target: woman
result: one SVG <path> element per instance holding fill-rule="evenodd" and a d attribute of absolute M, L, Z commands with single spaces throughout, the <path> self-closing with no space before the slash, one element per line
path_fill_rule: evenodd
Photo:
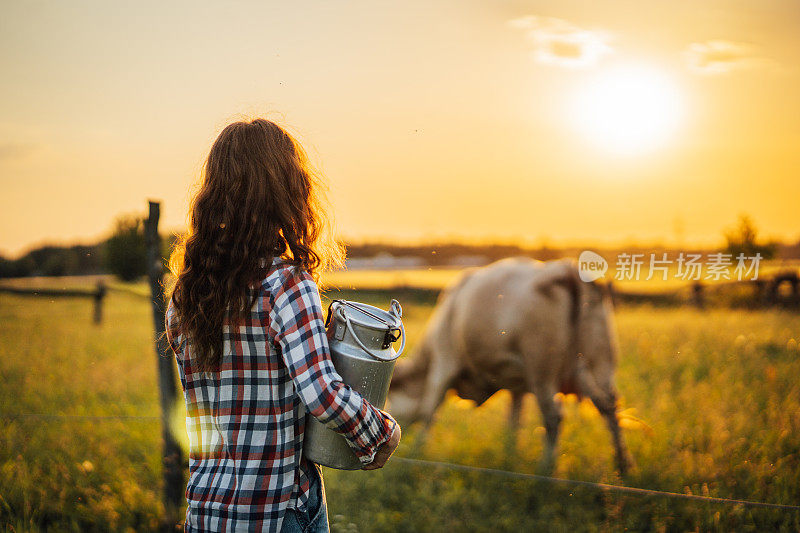
<path fill-rule="evenodd" d="M 343 253 L 331 238 L 315 182 L 301 146 L 283 129 L 266 119 L 229 124 L 214 142 L 205 165 L 202 184 L 192 204 L 190 231 L 176 246 L 169 263 L 177 279 L 166 313 L 166 336 L 175 354 L 185 398 L 190 451 L 185 530 L 190 531 L 328 531 L 326 501 L 320 467 L 302 456 L 306 412 L 344 436 L 366 470 L 382 467 L 397 446 L 402 431 L 396 421 L 345 384 L 332 366 L 317 283 L 319 271 L 341 262 Z"/>

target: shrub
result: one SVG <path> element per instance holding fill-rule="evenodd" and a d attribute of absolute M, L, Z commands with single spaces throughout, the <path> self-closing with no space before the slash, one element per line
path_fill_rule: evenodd
<path fill-rule="evenodd" d="M 146 243 L 144 229 L 144 217 L 137 215 L 120 215 L 115 222 L 115 229 L 111 237 L 104 244 L 104 262 L 107 270 L 124 281 L 133 281 L 147 273 Z"/>

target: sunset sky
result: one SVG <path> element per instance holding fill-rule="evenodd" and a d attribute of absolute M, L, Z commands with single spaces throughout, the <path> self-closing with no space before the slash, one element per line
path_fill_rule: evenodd
<path fill-rule="evenodd" d="M 163 229 L 184 226 L 192 188 L 213 139 L 229 121 L 259 114 L 278 121 L 298 137 L 328 181 L 339 234 L 347 239 L 495 239 L 532 244 L 662 242 L 675 245 L 715 244 L 741 213 L 749 213 L 765 236 L 795 241 L 800 235 L 800 3 L 788 0 L 479 2 L 459 0 L 391 3 L 377 2 L 2 2 L 0 15 L 0 253 L 15 255 L 41 242 L 92 242 L 107 233 L 118 213 L 145 212 L 147 198 L 162 199 Z"/>

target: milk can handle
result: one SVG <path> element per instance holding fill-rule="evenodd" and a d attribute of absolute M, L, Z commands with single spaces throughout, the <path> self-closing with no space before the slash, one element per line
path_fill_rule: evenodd
<path fill-rule="evenodd" d="M 390 314 L 397 318 L 398 320 L 402 318 L 402 308 L 398 300 L 392 298 L 390 306 Z"/>
<path fill-rule="evenodd" d="M 343 308 L 340 305 L 336 310 L 344 321 L 348 331 L 355 340 L 359 347 L 375 359 L 385 362 L 391 362 L 398 358 L 403 352 L 406 341 L 406 337 L 402 321 L 400 321 L 400 329 L 402 338 L 400 350 L 393 357 L 385 358 L 375 354 L 368 348 L 364 345 L 357 335 L 353 328 L 349 318 L 346 314 Z M 397 300 L 393 300 L 392 311 L 394 311 L 394 302 Z M 397 306 L 399 309 L 399 302 Z"/>
<path fill-rule="evenodd" d="M 390 306 L 390 313 L 397 318 L 400 324 L 401 335 L 402 337 L 400 349 L 395 357 L 395 359 L 400 356 L 403 352 L 405 347 L 406 341 L 406 337 L 402 320 L 402 308 L 400 304 L 396 299 L 392 299 Z"/>

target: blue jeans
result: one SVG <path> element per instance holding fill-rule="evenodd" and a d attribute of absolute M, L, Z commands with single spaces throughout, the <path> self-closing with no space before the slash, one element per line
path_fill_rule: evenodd
<path fill-rule="evenodd" d="M 325 493 L 318 465 L 310 463 L 311 467 L 310 472 L 310 489 L 307 505 L 305 512 L 300 512 L 295 509 L 287 509 L 284 516 L 283 523 L 281 531 L 288 533 L 328 533 L 329 531 Z"/>

